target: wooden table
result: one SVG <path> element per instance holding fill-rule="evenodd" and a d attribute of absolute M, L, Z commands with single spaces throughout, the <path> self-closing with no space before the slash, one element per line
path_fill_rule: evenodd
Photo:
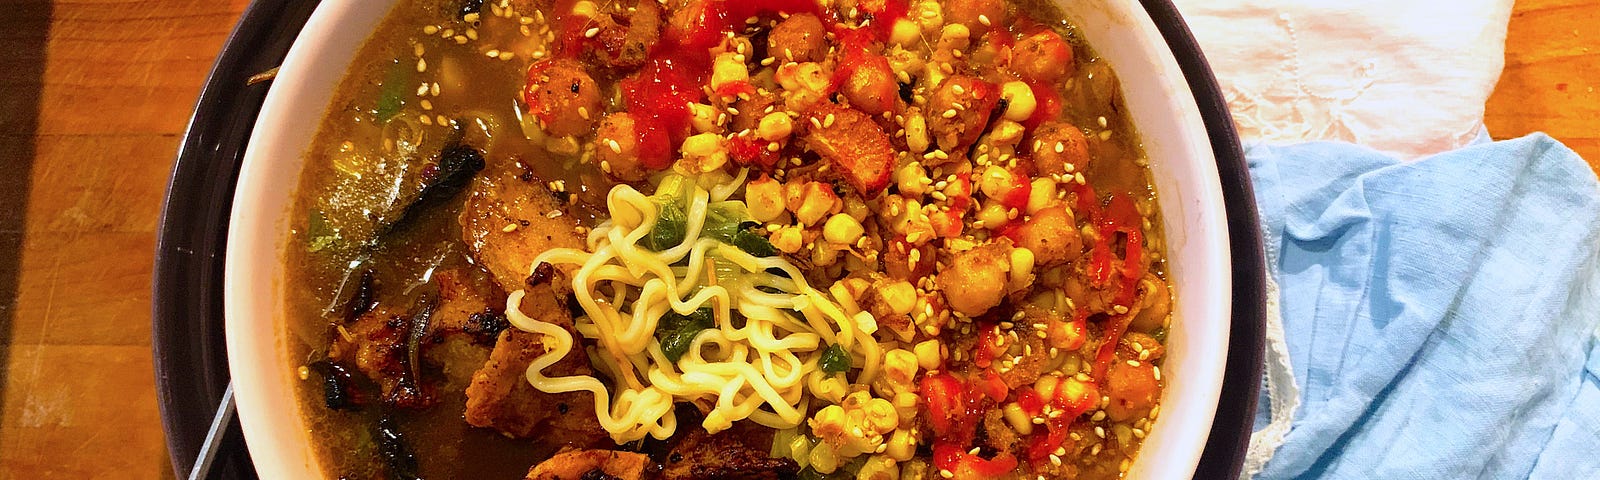
<path fill-rule="evenodd" d="M 0 349 L 3 413 L 0 417 L 0 479 L 171 478 L 154 393 L 150 349 L 150 272 L 158 213 L 174 154 L 202 80 L 247 0 L 0 0 L 0 99 Z M 1543 130 L 1570 144 L 1596 166 L 1600 151 L 1600 50 L 1600 0 L 1523 0 L 1510 25 L 1506 69 L 1485 118 L 1497 139 Z"/>

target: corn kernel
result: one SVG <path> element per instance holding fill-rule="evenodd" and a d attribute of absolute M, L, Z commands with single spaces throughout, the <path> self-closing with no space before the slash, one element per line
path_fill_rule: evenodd
<path fill-rule="evenodd" d="M 736 59 L 737 53 L 727 52 L 718 55 L 714 62 L 710 84 L 714 90 L 720 90 L 725 87 L 736 83 L 749 81 L 748 71 L 744 63 Z"/>
<path fill-rule="evenodd" d="M 1017 433 L 1024 435 L 1028 435 L 1032 433 L 1033 429 L 1033 425 L 1032 421 L 1016 402 L 1012 402 L 1005 405 L 1002 412 L 1005 419 Z"/>
<path fill-rule="evenodd" d="M 1008 209 L 998 201 L 988 201 L 984 207 L 977 214 L 976 219 L 983 222 L 983 227 L 993 230 L 999 229 L 1005 226 L 1010 220 L 1008 213 Z"/>
<path fill-rule="evenodd" d="M 926 191 L 927 187 L 923 182 L 927 177 L 919 162 L 913 161 L 901 167 L 894 172 L 894 179 L 898 187 L 899 192 L 904 195 L 919 196 Z"/>
<path fill-rule="evenodd" d="M 1012 175 L 1006 168 L 996 165 L 990 165 L 983 172 L 979 182 L 979 190 L 991 199 L 1004 199 L 1016 185 Z"/>
<path fill-rule="evenodd" d="M 913 45 L 921 39 L 921 29 L 919 25 L 912 21 L 907 19 L 900 19 L 895 21 L 891 31 L 890 40 L 892 44 L 903 46 L 909 46 Z"/>
<path fill-rule="evenodd" d="M 745 190 L 745 197 L 748 208 L 748 212 L 754 221 L 766 223 L 777 219 L 785 212 L 782 185 L 769 177 L 764 176 L 747 184 Z"/>
<path fill-rule="evenodd" d="M 919 366 L 926 370 L 935 370 L 939 368 L 942 363 L 941 352 L 940 354 L 941 347 L 938 340 L 927 340 L 914 345 L 913 350 L 917 357 Z"/>
<path fill-rule="evenodd" d="M 836 470 L 839 465 L 839 461 L 835 451 L 824 443 L 817 445 L 810 450 L 809 455 L 809 462 L 812 469 L 819 473 L 827 474 Z"/>
<path fill-rule="evenodd" d="M 862 465 L 855 476 L 856 480 L 899 480 L 900 476 L 900 469 L 898 468 L 896 460 L 886 455 L 871 455 Z"/>
<path fill-rule="evenodd" d="M 793 126 L 793 121 L 786 113 L 776 111 L 766 115 L 759 121 L 757 133 L 762 138 L 771 142 L 776 142 L 788 138 L 792 132 Z"/>
<path fill-rule="evenodd" d="M 847 214 L 839 213 L 828 219 L 824 227 L 824 237 L 830 242 L 842 245 L 853 245 L 864 233 L 864 228 L 856 219 Z"/>
<path fill-rule="evenodd" d="M 786 253 L 792 254 L 798 252 L 802 247 L 803 240 L 801 230 L 796 227 L 791 226 L 782 228 L 772 234 L 769 239 L 773 246 Z"/>
<path fill-rule="evenodd" d="M 909 315 L 916 306 L 916 289 L 910 282 L 902 280 L 895 280 L 882 285 L 878 293 L 892 313 L 899 315 Z"/>
<path fill-rule="evenodd" d="M 1035 255 L 1029 248 L 1015 248 L 1010 253 L 1010 279 L 1015 283 L 1028 284 L 1031 280 L 1031 276 L 1035 263 Z"/>
<path fill-rule="evenodd" d="M 712 133 L 718 131 L 717 119 L 720 113 L 715 107 L 700 103 L 689 103 L 689 109 L 692 115 L 691 124 L 696 132 L 701 133 Z"/>
<path fill-rule="evenodd" d="M 927 151 L 930 146 L 930 139 L 928 133 L 926 120 L 919 110 L 918 112 L 907 113 L 904 127 L 906 132 L 906 140 L 908 148 L 911 153 L 919 154 Z"/>
<path fill-rule="evenodd" d="M 1026 212 L 1031 215 L 1049 206 L 1055 199 L 1057 192 L 1057 187 L 1056 183 L 1053 179 L 1041 177 L 1033 180 L 1026 209 Z"/>
<path fill-rule="evenodd" d="M 885 353 L 884 367 L 887 380 L 902 391 L 910 391 L 919 365 L 915 353 L 904 349 L 895 349 Z"/>
<path fill-rule="evenodd" d="M 799 204 L 793 210 L 798 221 L 805 225 L 816 225 L 826 217 L 840 203 L 837 196 L 828 185 L 818 182 L 808 182 L 801 191 Z M 854 244 L 853 238 L 846 242 L 836 242 L 843 244 Z"/>
<path fill-rule="evenodd" d="M 683 143 L 680 150 L 685 156 L 696 157 L 706 157 L 714 154 L 721 150 L 722 137 L 718 135 L 710 133 L 703 133 L 686 138 Z"/>
<path fill-rule="evenodd" d="M 1001 97 L 1007 101 L 1007 108 L 1003 115 L 1005 119 L 1021 123 L 1031 117 L 1037 107 L 1036 100 L 1031 89 L 1027 84 L 1020 81 L 1012 81 L 1001 85 Z"/>

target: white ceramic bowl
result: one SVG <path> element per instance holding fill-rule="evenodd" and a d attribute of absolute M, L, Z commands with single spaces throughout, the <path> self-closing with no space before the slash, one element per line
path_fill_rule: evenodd
<path fill-rule="evenodd" d="M 1163 375 L 1168 384 L 1161 400 L 1162 415 L 1146 440 L 1129 476 L 1133 478 L 1186 478 L 1192 475 L 1207 439 L 1218 400 L 1228 346 L 1232 285 L 1227 223 L 1215 158 L 1200 111 L 1176 59 L 1150 16 L 1134 1 L 1061 1 L 1064 12 L 1119 75 L 1127 107 L 1150 159 L 1168 242 L 1170 274 L 1177 296 Z M 244 159 L 235 195 L 227 246 L 225 296 L 227 343 L 239 417 L 259 475 L 271 479 L 317 478 L 322 475 L 311 446 L 316 439 L 304 424 L 293 388 L 298 381 L 288 356 L 286 328 L 280 322 L 284 306 L 282 259 L 290 205 L 308 146 L 321 119 L 353 56 L 396 0 L 322 1 L 286 57 L 261 110 Z"/>

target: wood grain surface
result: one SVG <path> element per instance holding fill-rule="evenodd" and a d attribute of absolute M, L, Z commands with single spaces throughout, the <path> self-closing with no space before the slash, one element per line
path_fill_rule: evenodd
<path fill-rule="evenodd" d="M 1495 92 L 1488 101 L 1485 122 L 1494 139 L 1511 138 L 1538 131 L 1546 132 L 1575 150 L 1594 167 L 1600 171 L 1600 0 L 1518 0 L 1509 26 L 1505 67 Z"/>
<path fill-rule="evenodd" d="M 207 71 L 246 0 L 0 0 L 0 103 L 0 359 L 0 403 L 0 479 L 172 478 L 165 452 L 154 391 L 149 344 L 151 266 L 158 213 L 176 147 Z M 1595 166 L 1600 158 L 1600 29 L 1600 0 L 1525 0 L 1518 2 L 1509 33 L 1506 68 L 1485 119 L 1494 137 L 1506 138 L 1543 130 L 1572 146 Z"/>

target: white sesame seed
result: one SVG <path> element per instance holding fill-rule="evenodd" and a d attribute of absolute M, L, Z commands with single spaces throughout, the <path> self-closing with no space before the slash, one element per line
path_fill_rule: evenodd
<path fill-rule="evenodd" d="M 597 35 L 599 31 L 599 27 L 592 27 L 584 32 L 584 36 L 587 38 L 592 38 Z"/>

